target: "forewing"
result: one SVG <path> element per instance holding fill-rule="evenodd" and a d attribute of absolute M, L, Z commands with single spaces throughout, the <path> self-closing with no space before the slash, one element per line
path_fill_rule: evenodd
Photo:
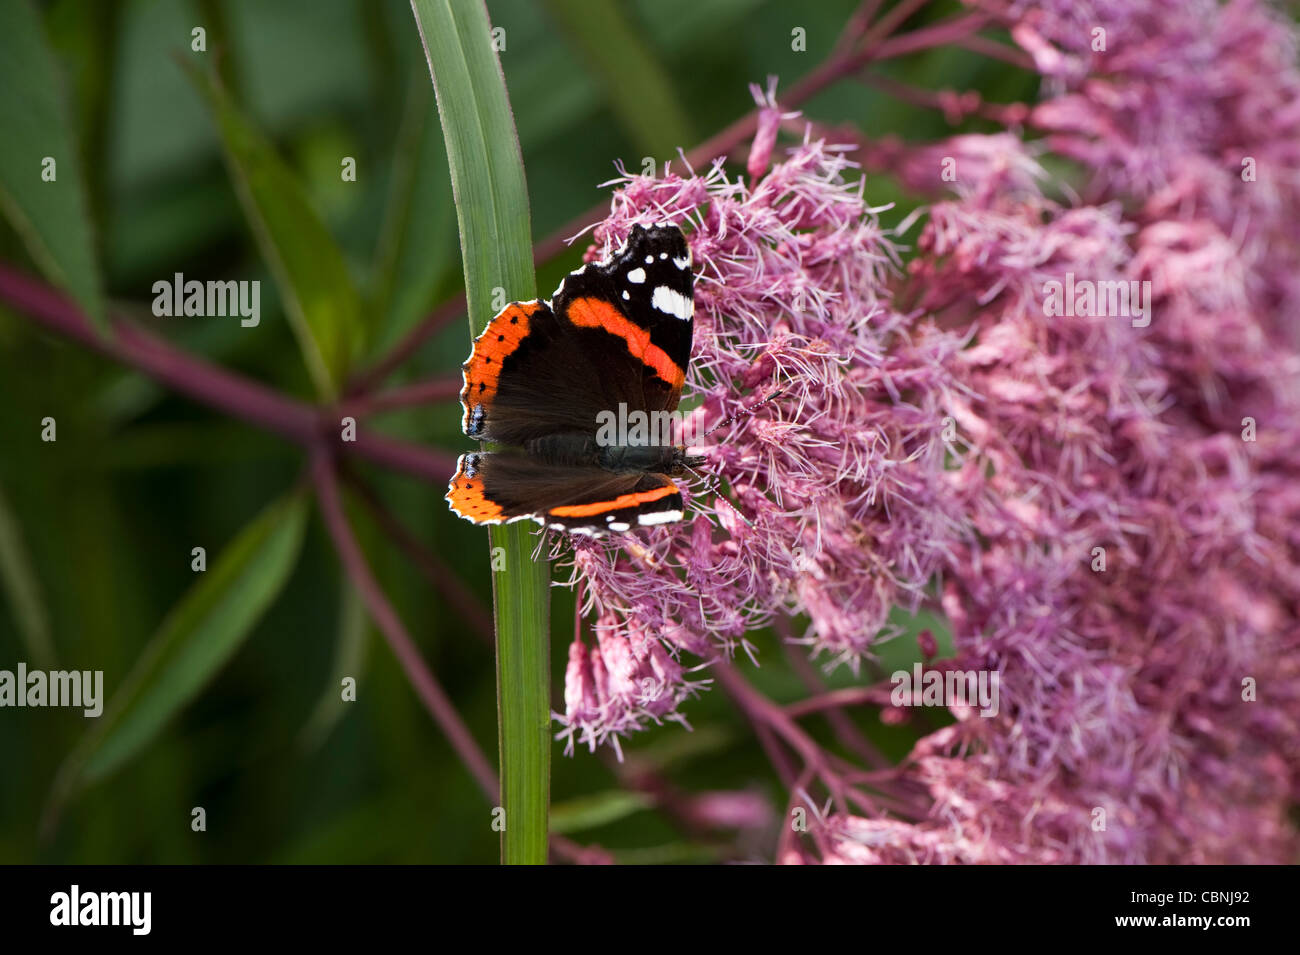
<path fill-rule="evenodd" d="M 577 327 L 605 329 L 612 345 L 632 355 L 638 362 L 645 410 L 673 410 L 677 406 L 692 345 L 694 305 L 691 257 L 685 238 L 675 225 L 659 225 L 648 228 L 634 226 L 624 246 L 605 263 L 589 265 L 567 277 L 556 291 L 552 307 Z"/>

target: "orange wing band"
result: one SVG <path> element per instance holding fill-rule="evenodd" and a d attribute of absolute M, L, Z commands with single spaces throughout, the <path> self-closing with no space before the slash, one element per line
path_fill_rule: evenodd
<path fill-rule="evenodd" d="M 584 297 L 573 300 L 568 307 L 568 317 L 576 326 L 600 328 L 623 339 L 631 355 L 654 369 L 655 373 L 675 391 L 679 391 L 684 383 L 684 370 L 679 366 L 661 349 L 651 343 L 649 331 L 630 321 L 612 305 L 598 298 Z"/>
<path fill-rule="evenodd" d="M 678 492 L 676 485 L 670 484 L 647 491 L 621 495 L 612 501 L 598 502 L 593 504 L 564 506 L 553 508 L 548 512 L 553 516 L 581 518 L 597 515 L 657 500 Z"/>

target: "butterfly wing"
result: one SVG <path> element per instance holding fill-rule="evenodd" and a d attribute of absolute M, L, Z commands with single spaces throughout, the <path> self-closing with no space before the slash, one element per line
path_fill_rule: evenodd
<path fill-rule="evenodd" d="M 516 452 L 476 452 L 462 455 L 446 496 L 451 509 L 464 518 L 478 524 L 499 524 L 530 518 L 544 525 L 574 533 L 600 533 L 681 520 L 684 512 L 680 490 L 667 475 L 648 472 L 611 472 L 593 468 L 556 466 Z"/>
<path fill-rule="evenodd" d="M 606 333 L 596 347 L 630 354 L 639 370 L 643 395 L 641 410 L 674 410 L 678 403 L 692 344 L 694 311 L 691 255 L 684 236 L 675 225 L 659 225 L 648 228 L 634 225 L 625 243 L 605 264 L 588 266 L 568 276 L 556 291 L 552 307 L 573 326 L 580 329 L 601 329 Z"/>
<path fill-rule="evenodd" d="M 515 446 L 548 434 L 571 432 L 595 434 L 600 411 L 617 412 L 621 403 L 631 412 L 676 409 L 691 348 L 693 306 L 689 251 L 682 233 L 674 226 L 636 227 L 622 248 L 605 264 L 590 264 L 570 274 L 558 288 L 551 306 L 539 301 L 512 304 L 499 313 L 475 341 L 469 360 L 463 366 L 463 430 L 471 437 Z"/>
<path fill-rule="evenodd" d="M 464 431 L 469 437 L 520 446 L 532 438 L 563 432 L 595 433 L 597 411 L 624 403 L 634 408 L 643 400 L 638 371 L 629 356 L 603 356 L 543 302 L 512 304 L 495 317 L 475 342 L 469 360 L 462 366 L 464 383 L 461 393 Z"/>

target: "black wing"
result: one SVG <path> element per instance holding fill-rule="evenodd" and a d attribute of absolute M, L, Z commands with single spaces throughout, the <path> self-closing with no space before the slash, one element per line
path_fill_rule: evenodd
<path fill-rule="evenodd" d="M 515 445 L 549 434 L 569 432 L 595 434 L 601 411 L 617 412 L 621 403 L 630 411 L 675 410 L 692 344 L 693 306 L 690 254 L 681 232 L 675 226 L 635 227 L 623 247 L 605 264 L 590 264 L 570 274 L 556 291 L 553 307 L 541 302 L 511 304 L 495 317 L 476 341 L 463 370 L 463 429 L 469 437 Z"/>
<path fill-rule="evenodd" d="M 529 440 L 557 433 L 595 434 L 597 411 L 624 403 L 630 408 L 640 407 L 644 397 L 638 369 L 630 356 L 619 355 L 612 349 L 600 350 L 600 331 L 582 335 L 567 322 L 560 320 L 546 303 L 513 303 L 496 316 L 474 343 L 470 358 L 462 367 L 464 384 L 460 396 L 464 411 L 462 429 L 471 438 L 521 446 Z"/>

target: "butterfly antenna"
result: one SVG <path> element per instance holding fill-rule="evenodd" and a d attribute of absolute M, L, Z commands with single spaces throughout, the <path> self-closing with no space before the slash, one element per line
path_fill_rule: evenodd
<path fill-rule="evenodd" d="M 723 427 L 735 421 L 753 414 L 761 407 L 782 394 L 788 389 L 781 387 L 751 407 L 736 413 L 724 419 L 704 434 L 702 437 L 707 437 Z"/>
<path fill-rule="evenodd" d="M 717 475 L 705 475 L 688 463 L 684 466 L 694 474 L 706 482 L 705 493 L 715 493 L 715 500 L 724 503 L 743 522 L 753 531 L 756 527 L 724 496 L 717 493 L 721 483 Z"/>

